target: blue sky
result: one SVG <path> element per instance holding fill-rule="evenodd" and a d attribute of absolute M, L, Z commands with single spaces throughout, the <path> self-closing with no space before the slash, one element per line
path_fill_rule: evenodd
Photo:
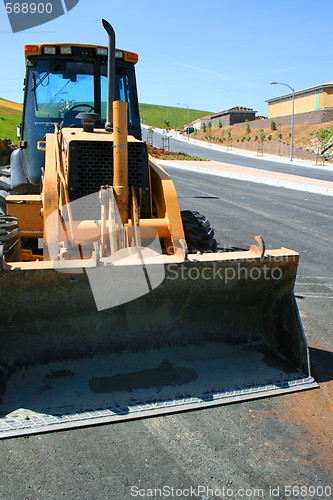
<path fill-rule="evenodd" d="M 277 1 L 255 0 L 190 0 L 154 0 L 80 0 L 79 4 L 65 15 L 38 27 L 13 34 L 3 4 L 0 4 L 0 39 L 2 50 L 2 62 L 0 82 L 0 97 L 22 103 L 22 84 L 24 72 L 23 45 L 27 43 L 50 42 L 66 42 L 107 44 L 106 34 L 101 25 L 101 17 L 107 19 L 115 29 L 118 47 L 138 53 L 137 76 L 140 102 L 170 106 L 176 106 L 178 102 L 184 103 L 191 108 L 215 112 L 235 106 L 253 107 L 260 114 L 267 115 L 266 99 L 287 93 L 288 89 L 282 86 L 273 86 L 268 83 L 275 80 L 289 84 L 297 90 L 333 80 L 332 30 L 333 0 L 281 0 Z"/>

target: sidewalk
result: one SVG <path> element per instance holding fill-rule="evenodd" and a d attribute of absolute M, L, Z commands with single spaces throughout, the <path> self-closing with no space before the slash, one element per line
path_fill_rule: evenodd
<path fill-rule="evenodd" d="M 317 165 L 311 160 L 302 160 L 295 157 L 291 163 L 289 157 L 265 154 L 262 156 L 258 156 L 256 152 L 251 151 L 247 151 L 243 149 L 238 149 L 234 147 L 230 151 L 227 146 L 222 146 L 215 144 L 209 144 L 208 142 L 190 138 L 187 138 L 177 132 L 172 130 L 169 134 L 171 138 L 205 148 L 239 156 L 242 156 L 254 158 L 259 161 L 263 160 L 287 164 L 294 166 L 309 167 L 319 169 L 317 170 L 333 171 L 333 164 L 325 166 Z M 152 129 L 161 134 L 163 134 L 163 130 L 156 127 Z M 141 124 L 142 128 L 147 129 L 151 127 Z"/>
<path fill-rule="evenodd" d="M 194 161 L 172 160 L 162 160 L 158 159 L 157 162 L 163 166 L 175 168 L 208 175 L 213 175 L 221 177 L 258 183 L 276 187 L 281 187 L 294 190 L 329 196 L 333 196 L 333 182 L 288 174 L 240 166 L 214 161 Z"/>

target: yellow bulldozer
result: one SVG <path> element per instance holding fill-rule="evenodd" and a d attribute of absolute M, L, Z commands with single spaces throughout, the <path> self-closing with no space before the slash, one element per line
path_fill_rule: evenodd
<path fill-rule="evenodd" d="M 107 46 L 54 43 L 25 45 L 26 74 L 22 123 L 19 128 L 20 146 L 11 153 L 9 165 L 0 171 L 0 302 L 1 306 L 0 393 L 0 438 L 132 419 L 200 408 L 316 387 L 310 372 L 308 349 L 293 292 L 299 253 L 285 248 L 265 250 L 264 242 L 258 235 L 249 250 L 219 251 L 207 218 L 190 210 L 180 211 L 174 184 L 167 172 L 147 154 L 147 145 L 142 141 L 135 74 L 136 53 L 116 49 L 114 29 L 103 19 L 109 42 Z"/>

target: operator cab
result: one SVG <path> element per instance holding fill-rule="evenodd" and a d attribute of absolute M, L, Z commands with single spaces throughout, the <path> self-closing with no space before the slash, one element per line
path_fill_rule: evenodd
<path fill-rule="evenodd" d="M 106 120 L 107 94 L 107 47 L 98 46 L 54 44 L 25 45 L 26 68 L 25 93 L 22 123 L 20 129 L 20 143 L 22 154 L 21 158 L 25 175 L 28 181 L 27 186 L 29 192 L 40 192 L 40 183 L 45 153 L 37 149 L 37 142 L 45 139 L 45 133 L 53 133 L 55 122 L 60 128 L 69 127 L 82 127 L 82 122 L 75 117 L 80 111 L 97 113 L 101 118 L 96 124 L 96 128 L 104 128 Z M 135 74 L 134 64 L 139 60 L 137 54 L 116 50 L 115 99 L 128 102 L 128 133 L 141 141 L 141 132 Z"/>

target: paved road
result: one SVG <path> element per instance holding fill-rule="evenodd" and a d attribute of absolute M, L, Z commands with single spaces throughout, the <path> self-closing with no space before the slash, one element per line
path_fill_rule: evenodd
<path fill-rule="evenodd" d="M 111 425 L 29 437 L 0 442 L 0 500 L 113 500 L 137 498 L 199 498 L 203 500 L 218 498 L 230 499 L 285 498 L 285 486 L 313 486 L 319 495 L 310 496 L 293 494 L 292 499 L 329 498 L 321 494 L 320 486 L 333 486 L 332 411 L 333 350 L 332 331 L 333 275 L 332 252 L 333 238 L 332 234 L 333 210 L 331 198 L 250 183 L 168 169 L 175 179 L 182 209 L 191 208 L 207 214 L 216 230 L 217 240 L 223 245 L 248 246 L 254 234 L 262 234 L 268 247 L 284 246 L 299 250 L 302 254 L 297 285 L 298 302 L 310 345 L 314 376 L 320 384 L 320 389 L 186 413 Z M 160 488 L 164 486 L 177 488 L 208 487 L 217 491 L 200 490 L 199 496 L 184 496 L 174 491 L 174 496 L 152 494 L 147 488 Z M 269 494 L 270 488 L 274 488 L 275 497 Z M 242 488 L 249 489 L 246 495 Z"/>
<path fill-rule="evenodd" d="M 332 171 L 300 166 L 296 165 L 292 165 L 288 162 L 281 161 L 281 162 L 272 161 L 228 153 L 228 152 L 214 150 L 210 147 L 205 147 L 192 144 L 182 140 L 178 140 L 174 138 L 170 138 L 170 151 L 187 153 L 187 154 L 212 160 L 231 164 L 284 173 L 324 180 L 329 181 L 333 181 L 333 165 Z M 153 144 L 157 147 L 162 147 L 162 134 L 154 129 L 153 138 Z M 143 139 L 147 140 L 147 129 L 143 129 Z"/>

